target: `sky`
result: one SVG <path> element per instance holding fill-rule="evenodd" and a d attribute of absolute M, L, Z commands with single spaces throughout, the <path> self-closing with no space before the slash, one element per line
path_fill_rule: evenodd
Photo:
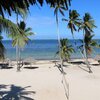
<path fill-rule="evenodd" d="M 55 18 L 54 13 L 54 9 L 49 7 L 48 5 L 44 4 L 43 7 L 37 6 L 31 6 L 30 8 L 30 12 L 27 17 L 25 22 L 27 23 L 27 27 L 31 27 L 33 32 L 36 34 L 30 37 L 32 39 L 57 39 L 57 27 Z M 95 23 L 97 27 L 94 31 L 95 37 L 93 38 L 99 39 L 100 37 L 100 11 L 99 13 L 100 0 L 72 0 L 72 3 L 70 9 L 73 10 L 73 9 L 78 11 L 81 17 L 82 18 L 86 12 L 89 12 L 95 21 Z M 59 25 L 60 37 L 63 38 L 67 38 L 72 39 L 72 35 L 70 31 L 67 27 L 67 23 L 66 22 L 62 22 L 61 18 L 68 18 L 68 13 L 67 10 L 65 13 L 65 17 L 64 17 L 59 14 Z M 83 37 L 82 32 L 75 32 L 75 34 L 74 35 L 76 39 L 84 38 Z M 5 16 L 14 22 L 16 23 L 16 16 L 14 15 L 10 17 L 9 16 Z M 3 33 L 4 39 L 8 39 L 6 35 L 4 34 Z M 19 16 L 19 23 L 22 20 Z"/>

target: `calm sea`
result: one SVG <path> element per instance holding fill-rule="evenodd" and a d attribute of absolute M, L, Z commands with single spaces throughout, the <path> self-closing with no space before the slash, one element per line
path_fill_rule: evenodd
<path fill-rule="evenodd" d="M 24 59 L 28 57 L 33 57 L 35 59 L 39 59 L 46 60 L 50 59 L 54 60 L 55 59 L 59 59 L 56 55 L 55 57 L 57 50 L 58 52 L 58 41 L 56 40 L 31 40 L 33 41 L 29 41 L 29 43 L 22 49 L 21 50 L 21 58 Z M 14 60 L 16 59 L 16 51 L 15 47 L 12 47 L 12 41 L 10 40 L 4 40 L 3 43 L 4 44 L 6 49 L 6 53 L 5 55 L 6 57 L 11 59 Z M 77 46 L 81 45 L 80 40 L 76 40 L 70 40 L 70 44 L 73 45 L 74 48 L 76 52 L 71 55 L 71 58 L 82 58 L 81 53 L 80 55 L 78 48 L 77 50 Z M 92 53 L 92 57 L 95 57 L 95 55 L 100 54 L 100 48 L 94 48 L 94 52 Z M 96 40 L 99 44 L 100 44 L 100 40 Z M 75 42 L 75 41 L 76 41 L 76 45 Z"/>

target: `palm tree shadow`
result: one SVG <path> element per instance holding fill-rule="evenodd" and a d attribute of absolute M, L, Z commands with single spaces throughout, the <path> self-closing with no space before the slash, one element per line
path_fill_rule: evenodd
<path fill-rule="evenodd" d="M 6 89 L 8 85 L 2 85 L 4 84 L 0 85 L 0 91 L 2 89 Z"/>
<path fill-rule="evenodd" d="M 0 100 L 35 100 L 32 98 L 28 96 L 35 94 L 37 92 L 33 91 L 26 91 L 26 87 L 27 88 L 31 87 L 29 86 L 24 87 L 24 88 L 19 86 L 11 85 L 10 87 L 10 91 L 0 91 L 0 97 L 1 97 Z M 0 90 L 3 89 L 4 88 L 5 90 L 7 86 L 5 85 L 0 85 L 0 89 L 1 88 Z"/>
<path fill-rule="evenodd" d="M 82 67 L 78 65 L 79 68 L 89 73 L 89 71 Z"/>
<path fill-rule="evenodd" d="M 61 64 L 57 64 L 57 63 L 53 66 L 56 67 L 57 67 L 60 72 L 66 74 L 66 72 L 64 72 L 61 66 Z M 64 65 L 64 67 L 65 67 L 65 66 Z"/>

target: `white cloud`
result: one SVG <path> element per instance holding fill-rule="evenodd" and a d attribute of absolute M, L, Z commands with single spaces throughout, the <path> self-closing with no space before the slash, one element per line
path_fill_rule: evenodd
<path fill-rule="evenodd" d="M 30 26 L 34 27 L 41 26 L 45 26 L 43 27 L 47 26 L 51 26 L 55 24 L 55 19 L 51 17 L 43 17 L 39 16 L 35 16 L 33 17 L 28 17 L 28 19 L 26 21 L 29 27 Z"/>

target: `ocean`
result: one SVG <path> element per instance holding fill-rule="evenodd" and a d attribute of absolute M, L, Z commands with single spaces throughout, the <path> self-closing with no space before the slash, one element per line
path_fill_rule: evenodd
<path fill-rule="evenodd" d="M 33 40 L 29 41 L 27 45 L 23 48 L 21 50 L 21 58 L 24 59 L 30 57 L 34 58 L 35 59 L 42 60 L 40 59 L 45 60 L 50 60 L 59 59 L 58 55 L 57 57 L 56 54 L 57 50 L 58 52 L 58 41 L 56 40 Z M 5 56 L 7 58 L 12 59 L 10 60 L 15 60 L 16 58 L 16 48 L 12 46 L 12 41 L 10 40 L 3 40 L 3 43 L 6 49 Z M 77 50 L 77 46 L 81 45 L 81 44 L 80 40 L 76 40 L 70 40 L 70 44 L 74 47 L 75 51 L 76 52 L 72 54 L 71 57 L 72 58 L 82 58 L 81 53 L 80 55 L 78 48 Z M 100 48 L 93 48 L 94 51 L 93 52 L 91 56 L 91 57 L 95 57 L 96 55 L 100 54 Z M 97 41 L 100 45 L 100 40 L 96 40 Z M 75 41 L 76 41 L 76 45 L 75 42 Z"/>

